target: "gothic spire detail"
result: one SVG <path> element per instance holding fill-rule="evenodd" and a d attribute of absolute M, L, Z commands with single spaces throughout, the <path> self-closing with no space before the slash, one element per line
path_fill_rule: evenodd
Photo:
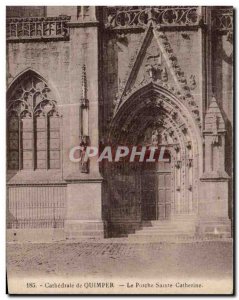
<path fill-rule="evenodd" d="M 88 92 L 87 85 L 87 81 L 86 68 L 85 63 L 82 67 L 82 88 L 81 105 L 83 107 L 88 107 L 87 90 Z"/>
<path fill-rule="evenodd" d="M 217 102 L 216 98 L 213 96 L 211 100 L 210 104 L 206 113 L 205 120 L 205 130 L 214 133 L 218 131 L 224 131 L 225 129 L 225 122 L 223 118 L 222 114 Z"/>

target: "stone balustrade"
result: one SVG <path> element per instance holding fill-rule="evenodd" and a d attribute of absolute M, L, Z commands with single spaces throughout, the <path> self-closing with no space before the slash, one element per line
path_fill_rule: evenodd
<path fill-rule="evenodd" d="M 214 30 L 216 30 L 223 33 L 223 32 L 227 33 L 229 31 L 233 31 L 233 9 L 230 7 L 226 9 L 217 9 L 213 11 L 212 18 L 213 26 Z"/>
<path fill-rule="evenodd" d="M 175 7 L 174 6 L 168 7 L 132 7 L 117 7 L 107 8 L 107 18 L 106 27 L 110 29 L 120 29 L 141 28 L 145 28 L 152 19 L 158 26 L 194 26 L 199 24 L 200 19 L 200 15 L 198 7 L 187 6 Z"/>
<path fill-rule="evenodd" d="M 13 18 L 8 18 L 6 26 L 7 34 L 6 32 L 7 37 L 7 41 L 14 41 L 18 42 L 26 40 L 50 40 L 54 39 L 58 40 L 65 40 L 69 39 L 69 32 L 67 24 L 71 18 L 67 16 L 60 16 L 58 17 L 45 17 Z"/>

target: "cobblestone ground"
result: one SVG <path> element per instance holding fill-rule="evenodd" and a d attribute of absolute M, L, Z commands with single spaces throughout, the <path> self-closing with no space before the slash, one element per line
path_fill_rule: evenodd
<path fill-rule="evenodd" d="M 183 243 L 172 244 L 156 243 L 139 244 L 114 242 L 95 243 L 91 242 L 39 244 L 8 244 L 7 249 L 7 258 L 8 274 L 18 276 L 37 275 L 42 276 L 46 275 L 59 276 L 77 276 L 81 275 L 88 276 L 126 277 L 153 278 L 157 277 L 159 279 L 174 276 L 189 276 L 217 278 L 231 277 L 232 271 L 232 243 L 220 241 L 207 241 L 203 242 Z"/>

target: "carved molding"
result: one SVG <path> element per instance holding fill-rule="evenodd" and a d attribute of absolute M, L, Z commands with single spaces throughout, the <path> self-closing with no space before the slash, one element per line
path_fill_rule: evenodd
<path fill-rule="evenodd" d="M 229 8 L 223 8 L 225 9 L 220 8 L 214 9 L 212 13 L 212 21 L 213 29 L 226 34 L 229 32 L 232 34 L 233 28 L 233 10 L 230 6 Z"/>
<path fill-rule="evenodd" d="M 191 168 L 193 165 L 193 159 L 188 159 L 186 163 L 187 167 Z"/>
<path fill-rule="evenodd" d="M 7 18 L 6 31 L 7 41 L 10 42 L 35 41 L 40 41 L 45 40 L 43 41 L 56 40 L 69 40 L 69 32 L 67 24 L 70 21 L 71 17 L 67 16 L 60 16 L 58 17 L 43 17 L 35 18 L 37 17 L 21 18 Z"/>
<path fill-rule="evenodd" d="M 192 156 L 199 151 L 197 144 L 196 137 L 200 132 L 192 134 L 192 129 L 189 125 L 190 122 L 181 108 L 175 105 L 174 101 L 170 101 L 170 97 L 168 97 L 162 93 L 157 94 L 153 87 L 150 90 L 150 84 L 148 88 L 150 92 L 146 97 L 145 91 L 139 91 L 139 99 L 136 94 L 131 97 L 135 97 L 127 101 L 122 106 L 110 125 L 110 129 L 109 133 L 111 142 L 113 141 L 117 143 L 137 143 L 138 141 L 135 132 L 144 133 L 147 128 L 160 120 L 160 125 L 164 128 L 165 132 L 170 140 L 167 145 L 173 145 L 177 144 L 179 149 L 182 149 L 182 153 L 187 153 L 186 148 L 193 151 L 191 154 Z M 183 134 L 182 131 L 181 126 L 187 127 L 187 134 Z M 133 99 L 138 99 L 136 104 Z M 188 144 L 190 139 L 190 147 Z M 173 110 L 176 114 L 172 113 Z"/>
<path fill-rule="evenodd" d="M 148 26 L 150 22 L 154 22 L 155 26 L 166 27 L 198 26 L 201 18 L 198 7 L 194 6 L 183 6 L 179 7 L 175 6 L 167 7 L 130 7 L 131 6 L 125 7 L 108 7 L 106 12 L 107 16 L 107 20 L 105 24 L 105 27 L 112 30 L 127 29 L 137 29 L 144 28 Z"/>

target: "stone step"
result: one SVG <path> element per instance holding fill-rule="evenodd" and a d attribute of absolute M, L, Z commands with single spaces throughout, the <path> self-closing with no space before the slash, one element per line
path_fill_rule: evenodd
<path fill-rule="evenodd" d="M 93 238 L 96 237 L 103 237 L 103 232 L 100 230 L 79 230 L 77 231 L 67 232 L 66 235 L 67 238 L 78 238 L 82 237 L 85 238 L 89 237 Z"/>
<path fill-rule="evenodd" d="M 183 224 L 181 223 L 185 224 L 183 223 L 188 224 L 195 224 L 196 222 L 196 220 L 187 220 L 175 219 L 171 221 L 172 223 L 177 224 Z"/>
<path fill-rule="evenodd" d="M 172 220 L 163 221 L 155 220 L 151 221 L 151 222 L 152 225 L 156 224 L 154 225 L 159 224 L 166 224 L 164 225 L 170 224 L 185 223 L 195 223 L 196 220 L 191 220 L 175 219 L 170 219 Z"/>
<path fill-rule="evenodd" d="M 142 233 L 142 232 L 150 234 L 152 233 L 154 234 L 158 232 L 159 233 L 165 233 L 165 234 L 169 233 L 173 233 L 177 234 L 178 232 L 189 233 L 193 233 L 196 231 L 193 229 L 188 229 L 184 230 L 180 229 L 172 229 L 160 228 L 156 228 L 152 227 L 154 228 L 144 228 L 141 230 L 136 231 L 135 233 Z"/>
<path fill-rule="evenodd" d="M 173 219 L 172 221 L 171 219 L 171 222 L 176 223 L 195 223 L 196 221 L 197 220 L 192 220 L 194 219 L 190 220 L 177 219 Z"/>
<path fill-rule="evenodd" d="M 66 225 L 68 229 L 69 227 L 69 231 L 76 231 L 80 230 L 84 231 L 91 230 L 96 230 L 96 231 L 100 230 L 104 230 L 104 226 L 102 222 L 91 222 L 87 221 L 68 223 L 66 220 L 65 225 L 65 227 Z"/>
<path fill-rule="evenodd" d="M 191 225 L 187 224 L 179 224 L 175 227 L 178 229 L 183 230 L 195 230 L 196 227 L 195 224 L 189 224 Z"/>
<path fill-rule="evenodd" d="M 206 226 L 211 227 L 230 227 L 231 229 L 231 225 L 230 223 L 221 221 L 222 222 L 216 222 L 218 223 L 212 222 L 208 222 L 207 221 Z"/>
<path fill-rule="evenodd" d="M 231 226 L 227 225 L 218 225 L 214 226 L 208 226 L 205 231 L 208 232 L 206 231 L 211 231 L 209 232 L 213 231 L 214 232 L 215 230 L 220 232 L 224 231 L 222 232 L 226 231 L 225 232 L 231 231 Z"/>
<path fill-rule="evenodd" d="M 66 237 L 65 241 L 68 242 L 78 241 L 80 242 L 84 241 L 86 242 L 95 241 L 93 242 L 98 241 L 104 241 L 104 238 L 103 237 L 89 236 L 85 235 L 87 236 L 81 236 L 73 235 L 75 236 L 67 237 Z"/>
<path fill-rule="evenodd" d="M 164 227 L 157 226 L 154 226 L 150 227 L 144 227 L 138 230 L 148 230 L 146 231 L 150 230 L 148 231 L 154 230 L 152 231 L 156 230 L 154 231 L 158 230 L 162 230 L 171 231 L 176 230 L 177 232 L 178 228 L 176 227 L 168 227 L 162 226 Z"/>
<path fill-rule="evenodd" d="M 216 220 L 209 220 L 202 222 L 200 222 L 200 234 L 210 238 L 211 237 L 213 236 L 231 237 L 231 222 L 228 220 L 222 219 Z"/>
<path fill-rule="evenodd" d="M 176 214 L 171 217 L 174 219 L 181 219 L 179 218 L 188 219 L 196 219 L 196 218 L 195 214 Z"/>
<path fill-rule="evenodd" d="M 142 228 L 138 230 L 136 230 L 134 234 L 130 234 L 127 236 L 131 239 L 132 238 L 138 239 L 137 238 L 145 239 L 145 238 L 150 241 L 152 239 L 169 240 L 167 239 L 177 240 L 183 237 L 184 238 L 192 238 L 195 234 L 195 223 L 193 219 L 188 220 L 180 219 L 180 218 L 176 220 L 175 219 L 171 220 L 159 220 L 143 221 L 142 224 Z"/>
<path fill-rule="evenodd" d="M 182 234 L 178 235 L 172 234 L 174 235 L 131 235 L 127 238 L 131 241 L 139 242 L 140 241 L 157 242 L 170 241 L 172 242 L 184 240 L 192 240 L 194 239 L 194 235 Z"/>
<path fill-rule="evenodd" d="M 152 221 L 152 222 L 151 226 L 145 226 L 148 227 L 162 227 L 171 228 L 176 227 L 176 224 L 172 222 L 169 222 L 165 223 L 165 221 L 161 222 L 156 221 Z M 143 227 L 146 227 L 143 225 L 142 223 Z"/>
<path fill-rule="evenodd" d="M 163 226 L 157 225 L 159 226 L 144 227 L 143 227 L 140 229 L 139 230 L 145 229 L 154 230 L 164 229 L 169 230 L 176 230 L 179 228 L 176 226 Z"/>
<path fill-rule="evenodd" d="M 148 227 L 152 226 L 152 221 L 142 221 L 142 223 L 141 223 L 143 227 L 147 227 L 150 226 Z"/>
<path fill-rule="evenodd" d="M 129 236 L 163 236 L 167 237 L 172 236 L 189 235 L 194 235 L 194 233 L 188 233 L 187 231 L 187 233 L 179 231 L 177 232 L 159 232 L 157 231 L 153 232 L 137 231 L 136 233 L 132 235 L 131 233 Z"/>
<path fill-rule="evenodd" d="M 159 224 L 154 224 L 151 226 L 144 226 L 140 229 L 158 230 L 162 229 L 169 230 L 186 230 L 184 231 L 191 230 L 195 230 L 195 224 L 171 224 L 173 223 L 169 224 L 163 224 L 157 223 Z"/>
<path fill-rule="evenodd" d="M 210 239 L 211 238 L 215 238 L 213 239 L 218 238 L 231 238 L 231 233 L 229 232 L 221 232 L 216 234 L 210 233 L 208 233 L 204 234 L 205 237 Z"/>
<path fill-rule="evenodd" d="M 189 216 L 185 215 L 185 216 L 180 215 L 178 216 L 174 216 L 170 219 L 177 220 L 186 220 L 184 221 L 191 220 L 196 220 L 196 217 L 194 216 Z"/>

